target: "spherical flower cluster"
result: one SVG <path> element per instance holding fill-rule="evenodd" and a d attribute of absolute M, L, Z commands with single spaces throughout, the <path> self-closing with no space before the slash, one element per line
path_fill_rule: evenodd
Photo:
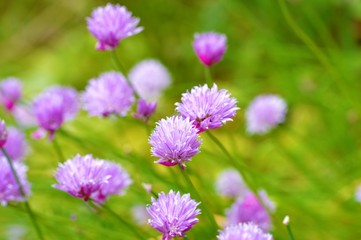
<path fill-rule="evenodd" d="M 184 237 L 186 232 L 192 228 L 199 220 L 195 217 L 202 212 L 196 207 L 201 203 L 195 201 L 190 198 L 190 194 L 186 194 L 182 195 L 178 192 L 174 192 L 171 190 L 168 194 L 162 193 L 158 194 L 158 199 L 152 198 L 152 202 L 148 207 L 147 205 L 147 210 L 151 217 L 148 222 L 148 224 L 164 234 L 162 240 L 169 240 L 176 237 Z"/>
<path fill-rule="evenodd" d="M 0 157 L 0 205 L 6 206 L 8 202 L 13 201 L 23 201 L 27 200 L 22 196 L 19 186 L 13 173 L 7 161 L 4 157 Z M 27 167 L 23 163 L 19 162 L 13 162 L 14 169 L 17 174 L 25 195 L 26 196 L 30 194 L 30 185 L 27 180 L 26 171 L 27 173 Z"/>
<path fill-rule="evenodd" d="M 220 127 L 227 121 L 232 121 L 232 118 L 236 115 L 236 110 L 240 109 L 236 105 L 236 99 L 231 97 L 227 90 L 223 89 L 219 90 L 215 83 L 211 89 L 207 85 L 194 87 L 191 92 L 187 92 L 182 94 L 181 103 L 176 103 L 176 110 L 184 117 L 188 117 L 195 122 L 194 124 L 200 132 Z"/>
<path fill-rule="evenodd" d="M 214 64 L 218 63 L 222 58 L 227 48 L 226 42 L 227 40 L 226 35 L 213 32 L 206 32 L 208 33 L 196 34 L 195 33 L 193 44 L 194 51 L 195 51 L 199 59 L 202 63 L 208 67 L 212 66 Z"/>
<path fill-rule="evenodd" d="M 28 149 L 28 145 L 25 138 L 24 133 L 19 130 L 13 127 L 8 127 L 8 133 L 7 140 L 3 147 L 6 152 L 10 158 L 10 159 L 14 161 L 18 161 L 23 160 L 26 154 Z M 0 157 L 2 157 L 4 153 L 0 152 Z"/>
<path fill-rule="evenodd" d="M 149 103 L 145 101 L 147 100 L 141 99 L 138 100 L 137 111 L 132 115 L 136 118 L 142 120 L 145 122 L 147 122 L 152 114 L 153 114 L 157 106 L 157 102 L 151 102 Z"/>
<path fill-rule="evenodd" d="M 0 148 L 2 148 L 5 144 L 7 140 L 8 134 L 8 133 L 5 122 L 3 121 L 5 120 L 0 120 Z"/>
<path fill-rule="evenodd" d="M 55 175 L 55 177 L 59 184 L 54 184 L 53 187 L 70 194 L 75 197 L 81 198 L 87 201 L 90 199 L 100 203 L 104 202 L 110 195 L 115 194 L 121 195 L 124 191 L 132 182 L 127 173 L 122 169 L 120 165 L 107 161 L 93 158 L 91 155 L 82 156 L 78 155 L 73 158 L 68 160 L 64 163 L 60 163 Z"/>
<path fill-rule="evenodd" d="M 258 200 L 256 196 L 252 193 L 248 193 L 245 197 L 241 199 L 241 198 L 236 201 L 227 212 L 227 226 L 240 223 L 247 223 L 252 222 L 258 225 L 261 229 L 265 231 L 269 231 L 271 227 L 271 219 L 267 211 Z"/>
<path fill-rule="evenodd" d="M 65 106 L 64 111 L 64 120 L 67 121 L 72 120 L 77 114 L 79 110 L 79 97 L 78 92 L 74 89 L 69 87 L 53 86 L 47 90 L 47 94 L 51 95 L 60 96 L 62 99 L 63 105 Z"/>
<path fill-rule="evenodd" d="M 231 196 L 235 197 L 240 196 L 244 194 L 248 191 L 248 188 L 242 178 L 238 171 L 234 169 L 227 169 L 223 171 L 219 174 L 219 175 L 216 182 L 216 188 L 218 192 L 222 195 L 227 196 Z"/>
<path fill-rule="evenodd" d="M 219 235 L 217 236 L 218 240 L 273 240 L 272 235 L 265 233 L 256 225 L 252 223 L 241 223 L 239 224 L 230 226 L 225 229 L 226 230 L 220 231 Z"/>
<path fill-rule="evenodd" d="M 144 29 L 141 27 L 137 27 L 139 22 L 139 18 L 133 17 L 131 12 L 129 12 L 125 6 L 115 5 L 108 3 L 106 6 L 97 8 L 92 12 L 91 17 L 87 18 L 88 29 L 92 34 L 98 41 L 96 47 L 97 50 L 111 50 L 117 47 L 122 39 L 129 37 L 138 33 Z"/>
<path fill-rule="evenodd" d="M 86 111 L 88 111 L 89 115 L 94 116 L 106 117 L 112 114 L 118 114 L 122 116 L 125 116 L 132 105 L 134 101 L 134 96 L 132 88 L 130 87 L 125 78 L 121 73 L 113 72 L 107 72 L 102 74 L 97 78 L 90 80 L 86 88 L 82 98 L 83 102 L 83 106 Z"/>
<path fill-rule="evenodd" d="M 165 89 L 170 85 L 171 81 L 170 75 L 168 71 L 159 61 L 150 59 L 149 60 L 145 60 L 139 63 L 132 68 L 128 75 L 130 81 L 133 87 L 139 96 L 144 99 L 148 101 L 156 101 L 160 96 Z"/>
<path fill-rule="evenodd" d="M 17 101 L 21 98 L 22 92 L 22 87 L 21 83 L 18 79 L 11 77 L 10 78 L 4 79 L 0 84 L 0 101 L 3 106 L 8 110 L 11 111 L 14 107 Z"/>
<path fill-rule="evenodd" d="M 190 161 L 193 156 L 199 152 L 199 147 L 201 142 L 198 138 L 197 129 L 194 128 L 191 121 L 187 118 L 183 118 L 180 116 L 175 116 L 160 120 L 158 123 L 157 121 L 157 126 L 152 134 L 151 134 L 149 142 L 152 146 L 151 151 L 153 156 L 160 158 L 156 163 L 162 164 L 166 166 L 170 166 L 179 165 L 183 168 L 185 167 L 185 162 Z"/>
<path fill-rule="evenodd" d="M 259 134 L 266 133 L 272 128 L 278 124 L 282 123 L 284 121 L 287 110 L 287 105 L 285 101 L 277 95 L 273 95 L 269 94 L 270 95 L 260 95 L 253 100 L 248 108 L 246 112 L 247 127 L 247 131 L 252 134 Z"/>

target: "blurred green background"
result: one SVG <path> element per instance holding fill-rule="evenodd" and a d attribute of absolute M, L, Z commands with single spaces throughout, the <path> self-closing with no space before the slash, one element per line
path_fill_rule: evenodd
<path fill-rule="evenodd" d="M 273 234 L 275 239 L 288 239 L 287 232 L 281 222 L 285 215 L 289 215 L 295 237 L 299 240 L 312 239 L 361 239 L 361 205 L 354 200 L 355 189 L 361 182 L 361 123 L 361 0 L 226 0 L 220 1 L 192 0 L 135 0 L 116 2 L 126 6 L 145 28 L 142 33 L 123 40 L 117 50 L 117 54 L 127 69 L 145 58 L 158 58 L 170 71 L 174 82 L 159 102 L 157 112 L 152 121 L 174 114 L 174 103 L 179 101 L 182 92 L 204 82 L 203 69 L 192 49 L 193 34 L 197 32 L 218 31 L 228 36 L 228 49 L 222 61 L 212 68 L 212 76 L 220 87 L 227 88 L 238 101 L 239 110 L 234 121 L 213 132 L 237 158 L 248 165 L 259 188 L 264 188 L 277 205 L 277 210 L 273 217 Z M 95 40 L 87 30 L 85 19 L 95 7 L 106 5 L 107 1 L 23 0 L 21 1 L 0 1 L 0 78 L 15 76 L 23 81 L 25 99 L 31 101 L 39 92 L 53 84 L 70 85 L 82 91 L 89 80 L 103 72 L 115 69 L 108 52 L 95 51 Z M 142 182 L 152 183 L 155 192 L 172 190 L 189 191 L 178 171 L 153 164 L 154 158 L 150 156 L 150 147 L 147 143 L 148 134 L 140 122 L 133 121 L 130 117 L 122 119 L 101 119 L 89 117 L 82 112 L 76 120 L 63 126 L 67 134 L 59 132 L 57 139 L 67 159 L 78 153 L 91 153 L 98 157 L 120 162 L 130 173 L 135 182 L 124 196 L 112 196 L 108 205 L 121 216 L 132 222 L 130 209 L 133 205 L 150 203 L 150 196 L 140 186 Z M 30 134 L 35 129 L 26 129 L 31 151 L 26 162 L 30 168 L 28 173 L 32 186 L 31 204 L 38 217 L 47 239 L 137 239 L 122 224 L 106 212 L 91 212 L 82 201 L 50 187 L 56 182 L 53 176 L 58 160 L 51 142 L 30 140 Z M 232 204 L 232 200 L 219 197 L 213 188 L 218 172 L 229 167 L 222 153 L 206 135 L 201 135 L 203 142 L 200 153 L 188 164 L 188 171 L 208 206 L 220 222 L 224 221 L 224 211 Z M 265 93 L 277 93 L 287 101 L 289 108 L 286 123 L 263 136 L 248 136 L 245 131 L 245 110 L 254 96 Z M 19 206 L 0 207 L 0 239 L 37 239 L 27 214 Z M 209 231 L 206 218 L 202 215 L 198 224 L 189 233 L 189 239 L 216 239 Z M 155 237 L 161 235 L 146 225 L 140 227 L 146 236 Z M 9 229 L 26 232 L 21 238 L 9 237 Z M 11 123 L 11 117 L 2 111 L 1 116 Z"/>

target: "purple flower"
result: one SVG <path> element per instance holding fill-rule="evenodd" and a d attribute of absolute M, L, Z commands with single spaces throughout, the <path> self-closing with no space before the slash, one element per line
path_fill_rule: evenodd
<path fill-rule="evenodd" d="M 91 199 L 101 203 L 105 201 L 110 195 L 115 194 L 121 195 L 126 187 L 132 182 L 127 173 L 122 169 L 120 165 L 107 161 L 99 159 L 95 159 L 90 155 L 83 156 L 77 155 L 72 159 L 68 159 L 65 163 L 60 163 L 55 175 L 55 177 L 59 183 L 52 186 L 62 191 L 67 192 L 73 196 L 84 199 L 85 202 Z"/>
<path fill-rule="evenodd" d="M 151 134 L 149 142 L 152 146 L 151 151 L 153 156 L 160 158 L 155 162 L 167 166 L 173 166 L 179 164 L 183 169 L 185 166 L 185 162 L 190 161 L 193 156 L 199 152 L 199 147 L 201 142 L 198 138 L 197 129 L 193 125 L 191 121 L 187 118 L 183 118 L 180 116 L 175 116 L 164 119 L 157 122 L 157 126 L 152 134 Z"/>
<path fill-rule="evenodd" d="M 206 32 L 208 33 L 196 34 L 195 33 L 193 44 L 194 51 L 195 51 L 199 59 L 202 63 L 208 67 L 212 66 L 214 64 L 218 63 L 222 58 L 227 48 L 226 42 L 227 40 L 226 35 L 213 32 Z"/>
<path fill-rule="evenodd" d="M 216 188 L 218 192 L 222 195 L 227 196 L 231 196 L 235 197 L 240 196 L 244 194 L 248 191 L 248 188 L 242 178 L 238 171 L 234 169 L 226 169 L 219 174 L 216 184 Z"/>
<path fill-rule="evenodd" d="M 271 219 L 267 211 L 258 200 L 256 196 L 250 192 L 242 199 L 238 199 L 231 207 L 227 212 L 227 226 L 240 223 L 247 223 L 252 222 L 258 225 L 261 229 L 265 231 L 269 231 L 271 227 Z"/>
<path fill-rule="evenodd" d="M 6 206 L 8 202 L 13 201 L 25 201 L 26 199 L 22 195 L 18 184 L 15 177 L 12 172 L 10 166 L 4 157 L 0 157 L 0 201 L 1 205 Z M 30 185 L 27 180 L 26 174 L 27 168 L 23 163 L 19 162 L 13 162 L 13 165 L 23 189 L 26 196 L 30 194 Z"/>
<path fill-rule="evenodd" d="M 128 75 L 130 81 L 133 87 L 139 96 L 144 99 L 148 101 L 155 101 L 159 98 L 162 93 L 171 83 L 171 79 L 168 70 L 157 60 L 150 59 L 146 60 L 140 62 L 131 69 Z"/>
<path fill-rule="evenodd" d="M 8 130 L 8 135 L 7 140 L 4 146 L 3 147 L 6 152 L 10 158 L 10 159 L 14 161 L 18 161 L 23 160 L 26 154 L 28 149 L 28 145 L 25 139 L 23 132 L 13 127 L 9 127 Z M 4 153 L 0 152 L 0 157 L 2 157 Z"/>
<path fill-rule="evenodd" d="M 260 95 L 255 98 L 251 103 L 246 112 L 247 131 L 252 134 L 259 134 L 266 133 L 272 128 L 278 124 L 282 123 L 284 121 L 287 111 L 287 107 L 286 103 L 283 99 L 276 95 L 270 95 Z"/>
<path fill-rule="evenodd" d="M 361 203 L 361 185 L 359 185 L 356 190 L 355 196 L 355 200 L 360 203 Z"/>
<path fill-rule="evenodd" d="M 5 122 L 3 121 L 5 120 L 0 120 L 0 148 L 2 148 L 5 144 L 7 140 L 8 134 L 8 133 Z"/>
<path fill-rule="evenodd" d="M 210 90 L 207 85 L 194 87 L 191 92 L 187 92 L 182 94 L 181 103 L 176 103 L 176 110 L 184 117 L 188 117 L 194 121 L 194 125 L 198 128 L 199 132 L 220 127 L 227 121 L 232 121 L 232 118 L 236 115 L 236 110 L 240 109 L 236 105 L 236 99 L 231 97 L 227 90 L 223 89 L 219 90 L 218 89 L 215 83 Z"/>
<path fill-rule="evenodd" d="M 139 18 L 132 17 L 132 13 L 128 11 L 125 6 L 115 5 L 109 3 L 104 7 L 99 7 L 93 10 L 91 17 L 87 19 L 88 29 L 92 34 L 98 41 L 96 47 L 97 50 L 111 50 L 115 48 L 119 45 L 120 40 L 129 37 L 138 33 L 144 29 L 141 27 L 137 27 L 139 22 Z"/>
<path fill-rule="evenodd" d="M 111 114 L 118 114 L 122 116 L 125 116 L 132 105 L 134 101 L 134 96 L 132 88 L 128 84 L 125 78 L 121 73 L 113 72 L 107 72 L 102 74 L 97 78 L 90 80 L 85 90 L 83 97 L 83 101 L 84 109 L 92 116 L 96 116 L 105 117 Z"/>
<path fill-rule="evenodd" d="M 7 110 L 11 111 L 15 105 L 17 101 L 21 98 L 22 92 L 22 87 L 21 83 L 18 79 L 11 77 L 4 80 L 0 83 L 0 100 L 2 104 Z"/>
<path fill-rule="evenodd" d="M 64 121 L 68 121 L 74 117 L 78 110 L 78 98 L 75 90 L 65 87 L 60 87 L 56 86 L 48 89 L 39 95 L 34 101 L 33 106 L 33 110 L 39 126 L 49 132 L 49 139 L 52 139 L 56 131 L 56 130 L 60 128 Z"/>
<path fill-rule="evenodd" d="M 149 121 L 148 120 L 155 110 L 157 106 L 157 102 L 151 102 L 149 103 L 145 101 L 147 100 L 141 99 L 138 100 L 137 112 L 132 115 L 135 117 L 135 118 L 143 120 L 145 122 Z"/>
<path fill-rule="evenodd" d="M 239 224 L 230 226 L 225 229 L 226 230 L 220 231 L 219 235 L 217 236 L 218 240 L 273 240 L 272 235 L 265 233 L 256 225 L 252 223 L 241 223 Z"/>
<path fill-rule="evenodd" d="M 17 123 L 18 124 L 22 127 L 26 128 L 27 127 L 32 127 L 37 125 L 36 120 L 31 108 L 25 105 L 19 104 L 13 108 L 12 113 Z"/>
<path fill-rule="evenodd" d="M 185 235 L 184 233 L 192 228 L 194 224 L 198 223 L 197 215 L 201 213 L 197 207 L 200 203 L 195 201 L 190 198 L 190 194 L 185 194 L 181 196 L 179 192 L 174 193 L 172 189 L 167 195 L 163 191 L 158 195 L 158 199 L 152 198 L 152 203 L 147 206 L 147 212 L 151 215 L 151 219 L 148 220 L 148 224 L 152 227 L 163 233 L 163 237 L 162 240 L 169 240 L 178 236 L 183 238 Z"/>

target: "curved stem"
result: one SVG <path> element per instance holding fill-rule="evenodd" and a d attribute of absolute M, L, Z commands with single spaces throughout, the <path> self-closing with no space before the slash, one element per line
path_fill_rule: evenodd
<path fill-rule="evenodd" d="M 59 145 L 55 137 L 52 141 L 53 143 L 53 145 L 58 156 L 59 160 L 59 162 L 64 162 L 65 160 L 65 158 Z"/>
<path fill-rule="evenodd" d="M 111 53 L 112 59 L 114 64 L 116 68 L 120 71 L 126 76 L 127 74 L 127 72 L 125 68 L 121 63 L 118 58 L 115 50 L 112 50 Z"/>
<path fill-rule="evenodd" d="M 3 154 L 7 160 L 8 163 L 14 176 L 16 181 L 19 188 L 19 190 L 22 196 L 25 200 L 25 207 L 31 219 L 35 229 L 39 238 L 39 239 L 44 240 L 44 238 L 39 225 L 38 224 L 35 216 L 33 212 L 27 199 L 27 197 L 21 183 L 14 167 L 12 161 L 7 153 L 4 148 L 1 148 L 1 150 Z"/>
<path fill-rule="evenodd" d="M 291 229 L 290 224 L 289 224 L 285 227 L 287 227 L 287 229 L 290 240 L 295 240 L 294 236 Z"/>
<path fill-rule="evenodd" d="M 212 77 L 211 76 L 210 67 L 204 67 L 205 78 L 206 82 L 209 86 L 210 87 L 212 87 L 213 83 Z"/>

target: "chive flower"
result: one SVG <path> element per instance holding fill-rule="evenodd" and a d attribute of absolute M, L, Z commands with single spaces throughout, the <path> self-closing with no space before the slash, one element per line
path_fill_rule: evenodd
<path fill-rule="evenodd" d="M 193 48 L 196 53 L 196 54 L 199 59 L 206 67 L 210 67 L 214 64 L 218 63 L 222 58 L 227 48 L 227 40 L 226 35 L 213 32 L 205 32 L 207 33 L 197 34 L 194 35 Z"/>

